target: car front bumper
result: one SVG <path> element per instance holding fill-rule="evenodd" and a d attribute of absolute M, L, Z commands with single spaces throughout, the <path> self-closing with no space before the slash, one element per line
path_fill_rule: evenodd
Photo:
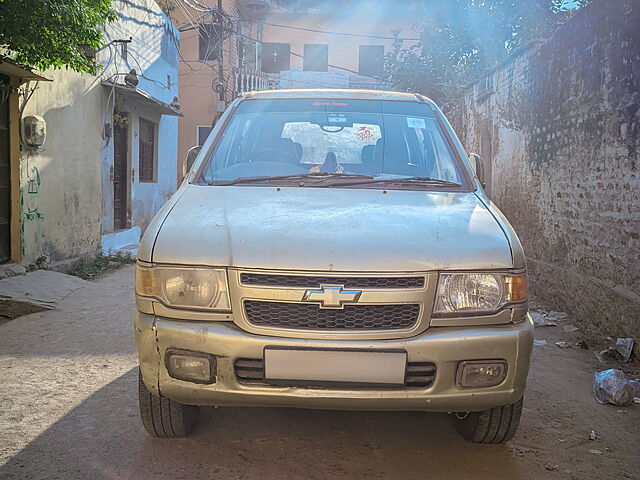
<path fill-rule="evenodd" d="M 464 327 L 431 327 L 421 334 L 411 338 L 376 340 L 340 340 L 287 338 L 256 335 L 243 331 L 231 322 L 215 322 L 183 321 L 136 312 L 134 324 L 143 380 L 150 391 L 185 404 L 209 406 L 269 406 L 329 409 L 425 411 L 478 411 L 518 401 L 524 393 L 533 343 L 533 325 L 529 316 L 519 324 Z M 430 362 L 436 365 L 435 381 L 426 388 L 412 387 L 320 388 L 239 383 L 234 372 L 235 360 L 241 358 L 262 359 L 265 347 L 296 347 L 326 349 L 405 350 L 409 362 Z M 215 384 L 200 384 L 171 378 L 165 366 L 165 353 L 168 349 L 180 349 L 206 353 L 216 356 L 217 362 Z M 507 360 L 508 368 L 506 379 L 499 385 L 488 388 L 461 389 L 456 383 L 456 374 L 459 363 L 466 360 Z"/>

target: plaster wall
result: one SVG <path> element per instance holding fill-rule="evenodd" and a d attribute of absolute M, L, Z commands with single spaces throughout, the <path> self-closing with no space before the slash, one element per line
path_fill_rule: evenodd
<path fill-rule="evenodd" d="M 357 72 L 359 68 L 359 46 L 364 45 L 383 45 L 387 54 L 391 49 L 393 41 L 385 39 L 337 35 L 322 32 L 339 32 L 369 36 L 391 37 L 394 30 L 399 31 L 399 37 L 417 38 L 418 34 L 412 30 L 411 19 L 409 11 L 393 2 L 381 2 L 373 6 L 370 1 L 350 2 L 337 11 L 329 13 L 276 13 L 269 16 L 265 25 L 263 38 L 264 42 L 289 43 L 291 47 L 291 70 L 303 70 L 304 44 L 328 44 L 328 58 L 330 64 Z M 300 80 L 296 88 L 322 88 L 322 84 Z M 308 30 L 299 30 L 273 25 L 282 25 L 295 27 Z M 329 67 L 329 71 L 345 71 Z M 406 46 L 416 42 L 406 41 Z"/>
<path fill-rule="evenodd" d="M 22 236 L 21 240 L 22 260 L 23 264 L 53 263 L 70 258 L 97 253 L 100 248 L 101 218 L 100 157 L 101 144 L 100 131 L 100 87 L 95 87 L 95 76 L 62 70 L 45 72 L 52 82 L 40 82 L 35 93 L 27 105 L 23 116 L 41 115 L 47 123 L 46 143 L 36 151 L 22 151 L 20 168 Z"/>
<path fill-rule="evenodd" d="M 546 42 L 520 54 L 468 90 L 450 116 L 467 149 L 481 154 L 490 167 L 489 194 L 515 227 L 523 243 L 527 257 L 533 293 L 571 314 L 587 333 L 638 337 L 640 330 L 640 34 L 640 3 L 626 0 L 613 2 L 595 2 L 581 11 Z"/>

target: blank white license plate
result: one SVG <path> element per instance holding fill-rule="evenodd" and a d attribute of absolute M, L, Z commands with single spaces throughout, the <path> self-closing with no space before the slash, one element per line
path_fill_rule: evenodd
<path fill-rule="evenodd" d="M 363 351 L 290 349 L 265 348 L 265 379 L 273 380 L 336 382 L 386 384 L 404 384 L 407 356 L 406 352 Z"/>

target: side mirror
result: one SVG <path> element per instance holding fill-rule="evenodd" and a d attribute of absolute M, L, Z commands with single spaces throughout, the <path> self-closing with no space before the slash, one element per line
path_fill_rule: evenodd
<path fill-rule="evenodd" d="M 185 161 L 186 169 L 187 174 L 190 170 L 202 147 L 203 146 L 192 146 L 188 151 L 186 155 L 186 163 Z"/>
<path fill-rule="evenodd" d="M 476 175 L 484 189 L 486 186 L 485 173 L 483 161 L 479 154 L 471 153 L 468 156 L 470 162 L 476 173 Z"/>

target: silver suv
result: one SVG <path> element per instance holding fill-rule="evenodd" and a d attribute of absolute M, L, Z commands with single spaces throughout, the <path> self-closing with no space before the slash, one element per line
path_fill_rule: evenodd
<path fill-rule="evenodd" d="M 482 191 L 479 156 L 467 157 L 451 126 L 435 103 L 421 95 L 353 90 L 280 90 L 251 93 L 232 102 L 199 152 L 182 186 L 151 222 L 140 247 L 137 266 L 135 332 L 140 362 L 140 410 L 145 428 L 152 435 L 164 437 L 188 435 L 196 426 L 199 406 L 278 406 L 330 409 L 449 411 L 464 438 L 484 444 L 509 441 L 518 427 L 532 347 L 533 329 L 527 308 L 527 279 L 524 252 L 510 224 Z"/>

